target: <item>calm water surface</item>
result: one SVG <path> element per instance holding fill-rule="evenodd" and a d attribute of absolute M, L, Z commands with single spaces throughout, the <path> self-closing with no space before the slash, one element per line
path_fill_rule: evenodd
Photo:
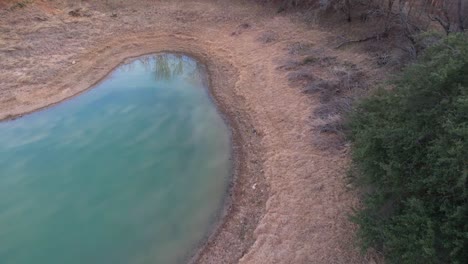
<path fill-rule="evenodd" d="M 204 73 L 195 60 L 181 55 L 161 54 L 142 57 L 118 68 L 104 81 L 95 88 L 77 97 L 45 110 L 31 114 L 17 120 L 0 123 L 0 264 L 7 264 L 112 264 L 181 263 L 208 233 L 221 209 L 230 174 L 230 142 L 228 129 L 211 101 L 202 81 Z"/>

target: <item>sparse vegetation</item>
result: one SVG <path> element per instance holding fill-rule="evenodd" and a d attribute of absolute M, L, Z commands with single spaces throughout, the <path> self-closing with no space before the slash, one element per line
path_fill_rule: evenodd
<path fill-rule="evenodd" d="M 349 22 L 357 21 L 363 23 L 369 22 L 371 18 L 375 18 L 374 22 L 379 20 L 380 30 L 370 31 L 362 37 L 344 41 L 338 44 L 335 48 L 340 48 L 349 44 L 360 43 L 370 41 L 387 39 L 392 32 L 396 35 L 404 35 L 411 47 L 406 49 L 414 59 L 421 50 L 417 38 L 420 34 L 437 28 L 443 31 L 447 34 L 465 32 L 468 27 L 468 0 L 258 0 L 264 3 L 273 3 L 278 5 L 278 12 L 290 9 L 299 8 L 302 10 L 318 10 L 325 14 L 336 13 L 340 13 L 344 14 L 344 18 Z M 321 17 L 326 17 L 329 15 L 324 15 Z"/>
<path fill-rule="evenodd" d="M 92 1 L 68 1 L 67 17 L 50 13 L 34 15 L 44 8 L 28 8 L 32 0 L 16 0 L 3 5 L 12 23 L 5 32 L 3 54 L 4 72 L 1 79 L 8 85 L 4 97 L 3 108 L 28 102 L 18 90 L 34 91 L 37 83 L 46 84 L 59 70 L 57 65 L 67 65 L 83 52 L 88 52 L 98 44 L 100 48 L 96 56 L 105 56 L 112 47 L 103 47 L 100 39 L 118 39 L 131 34 L 145 38 L 157 33 L 162 37 L 175 35 L 177 41 L 189 35 L 195 44 L 203 38 L 216 35 L 213 41 L 199 42 L 227 58 L 235 42 L 241 47 L 253 37 L 261 47 L 252 46 L 252 56 L 266 50 L 275 52 L 254 61 L 270 67 L 270 61 L 263 58 L 274 58 L 271 66 L 284 71 L 289 83 L 315 99 L 313 108 L 295 112 L 311 115 L 302 122 L 308 125 L 313 121 L 312 136 L 305 133 L 299 135 L 312 140 L 301 145 L 314 144 L 313 149 L 347 149 L 345 132 L 349 132 L 353 147 L 353 161 L 352 175 L 362 189 L 363 203 L 353 217 L 360 227 L 359 235 L 364 249 L 372 247 L 383 253 L 389 263 L 468 263 L 468 192 L 467 188 L 468 168 L 468 65 L 468 38 L 462 34 L 468 27 L 468 0 L 252 0 L 251 2 L 275 3 L 278 12 L 296 9 L 307 12 L 313 9 L 315 23 L 328 19 L 323 25 L 331 32 L 330 37 L 290 34 L 297 29 L 280 20 L 269 25 L 256 17 L 215 8 L 211 9 L 188 2 L 182 4 L 143 2 L 128 2 L 120 0 Z M 368 94 L 375 82 L 380 82 L 388 72 L 393 73 L 409 61 L 418 58 L 418 62 L 405 70 L 403 76 L 354 108 L 354 100 Z M 164 60 L 159 59 L 155 78 L 164 78 L 184 69 L 177 66 L 173 72 Z M 260 66 L 245 69 L 254 77 L 252 82 L 258 81 L 260 88 L 267 82 Z M 251 226 L 241 221 L 241 239 L 251 239 L 247 234 Z M 43 22 L 36 30 L 30 30 L 27 23 L 29 18 Z M 32 15 L 21 21 L 16 21 L 13 17 L 31 11 Z M 345 116 L 354 109 L 348 127 L 343 121 Z M 312 21 L 299 14 L 294 21 Z M 340 186 L 342 178 L 337 176 L 332 186 Z M 313 220 L 304 216 L 301 221 L 316 224 Z M 248 133 L 262 135 L 260 130 L 252 129 Z M 304 162 L 295 162 L 306 168 L 309 155 Z M 51 88 L 50 94 L 63 92 Z M 333 171 L 336 165 L 332 164 L 326 170 Z M 132 48 L 136 39 L 127 46 Z M 337 219 L 329 217 L 327 223 Z M 23 71 L 29 74 L 14 75 Z M 306 235 L 304 241 L 313 236 Z M 274 129 L 287 126 L 277 125 Z M 283 89 L 279 98 L 284 97 Z"/>
<path fill-rule="evenodd" d="M 352 68 L 335 71 L 335 76 L 324 79 L 311 73 L 311 66 L 325 63 L 324 58 L 307 54 L 310 49 L 299 43 L 291 46 L 290 55 L 302 56 L 301 60 L 286 63 L 282 69 L 296 70 L 288 74 L 289 81 L 303 85 L 305 93 L 316 95 L 322 104 L 313 113 L 325 122 L 318 130 L 323 133 L 341 134 L 343 130 L 350 129 L 350 138 L 353 144 L 353 174 L 357 183 L 362 187 L 363 205 L 352 217 L 360 226 L 359 236 L 364 249 L 372 247 L 383 253 L 388 263 L 468 263 L 468 76 L 468 37 L 461 32 L 467 31 L 468 1 L 460 0 L 386 0 L 288 1 L 272 1 L 280 4 L 278 12 L 297 7 L 341 11 L 345 14 L 348 23 L 359 17 L 363 24 L 372 16 L 380 20 L 381 27 L 361 38 L 341 41 L 335 48 L 370 41 L 384 41 L 390 37 L 403 36 L 406 40 L 406 50 L 412 59 L 420 58 L 416 63 L 408 67 L 398 79 L 389 85 L 391 89 L 381 89 L 358 105 L 352 113 L 348 127 L 343 126 L 341 116 L 352 110 L 352 101 L 356 98 L 351 91 L 359 91 L 363 85 L 359 71 Z M 377 66 L 393 65 L 391 52 L 379 49 L 375 56 Z M 339 68 L 335 62 L 335 69 Z"/>
<path fill-rule="evenodd" d="M 408 67 L 400 78 L 393 83 L 393 89 L 381 89 L 375 94 L 358 105 L 350 117 L 350 136 L 353 146 L 354 176 L 364 191 L 363 207 L 355 213 L 354 219 L 360 226 L 359 234 L 364 248 L 373 247 L 383 252 L 388 263 L 468 263 L 468 83 L 468 36 L 461 34 L 454 34 L 434 46 L 427 49 L 417 63 Z"/>
<path fill-rule="evenodd" d="M 26 7 L 28 4 L 32 3 L 32 0 L 25 0 L 17 2 L 10 7 L 10 11 L 14 11 L 15 9 L 22 8 Z"/>

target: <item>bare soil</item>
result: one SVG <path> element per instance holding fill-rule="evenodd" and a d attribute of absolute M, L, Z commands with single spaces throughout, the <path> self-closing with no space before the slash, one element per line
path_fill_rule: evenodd
<path fill-rule="evenodd" d="M 15 118 L 62 101 L 90 88 L 126 59 L 150 53 L 167 51 L 187 53 L 202 61 L 208 69 L 213 97 L 233 129 L 236 169 L 230 194 L 230 202 L 219 225 L 194 255 L 191 261 L 201 263 L 364 263 L 375 262 L 370 256 L 362 256 L 356 246 L 355 227 L 348 219 L 351 208 L 359 205 L 356 193 L 347 187 L 346 173 L 348 162 L 348 146 L 334 125 L 340 119 L 341 109 L 349 106 L 348 95 L 365 91 L 369 84 L 367 80 L 383 74 L 372 56 L 356 49 L 336 50 L 332 48 L 337 35 L 323 31 L 317 26 L 307 25 L 287 14 L 280 15 L 250 3 L 239 3 L 231 1 L 156 1 L 80 1 L 46 0 L 24 1 L 24 6 L 17 6 L 18 1 L 0 0 L 0 120 Z"/>

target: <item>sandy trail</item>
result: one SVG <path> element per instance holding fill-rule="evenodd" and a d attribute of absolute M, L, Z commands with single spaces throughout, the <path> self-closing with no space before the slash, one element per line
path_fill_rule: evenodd
<path fill-rule="evenodd" d="M 320 105 L 319 99 L 306 95 L 288 81 L 288 73 L 279 68 L 291 55 L 287 52 L 292 43 L 303 42 L 311 43 L 325 52 L 331 52 L 327 46 L 328 33 L 309 28 L 284 16 L 271 15 L 252 5 L 236 4 L 226 1 L 209 2 L 199 1 L 182 2 L 152 1 L 132 5 L 121 2 L 110 8 L 102 4 L 80 3 L 87 16 L 72 17 L 67 12 L 78 5 L 37 1 L 32 5 L 13 11 L 0 10 L 0 119 L 11 118 L 54 104 L 90 88 L 125 59 L 153 52 L 170 51 L 189 53 L 207 65 L 213 94 L 221 110 L 228 118 L 234 134 L 235 161 L 237 165 L 236 176 L 231 194 L 232 202 L 220 226 L 193 259 L 202 263 L 367 263 L 355 247 L 353 226 L 346 216 L 357 202 L 355 195 L 346 188 L 345 173 L 347 162 L 346 148 L 335 152 L 311 144 L 317 136 L 314 127 L 322 121 L 311 113 Z M 339 60 L 349 60 L 359 63 L 363 55 L 335 54 Z M 112 8 L 118 17 L 111 17 Z"/>

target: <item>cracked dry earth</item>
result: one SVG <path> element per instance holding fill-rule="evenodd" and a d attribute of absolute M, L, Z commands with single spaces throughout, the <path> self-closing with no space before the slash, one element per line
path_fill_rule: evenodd
<path fill-rule="evenodd" d="M 21 8 L 10 8 L 14 2 L 0 0 L 0 119 L 10 119 L 59 102 L 90 88 L 126 59 L 149 53 L 166 51 L 183 52 L 192 55 L 206 65 L 210 76 L 210 88 L 214 98 L 233 130 L 234 157 L 236 168 L 230 195 L 230 200 L 220 224 L 194 254 L 193 262 L 206 263 L 367 263 L 374 260 L 360 255 L 355 245 L 355 226 L 347 219 L 352 207 L 358 205 L 357 195 L 346 187 L 347 146 L 327 148 L 337 140 L 333 134 L 319 133 L 317 127 L 326 122 L 313 112 L 322 106 L 319 97 L 304 93 L 299 84 L 290 80 L 292 69 L 299 64 L 290 61 L 302 61 L 306 53 L 290 51 L 296 46 L 309 47 L 307 53 L 323 59 L 333 53 L 334 63 L 310 65 L 309 72 L 323 80 L 332 77 L 338 66 L 348 64 L 359 65 L 368 59 L 365 54 L 336 51 L 329 48 L 332 34 L 291 19 L 288 15 L 279 15 L 255 5 L 230 1 L 103 1 L 95 4 L 90 1 L 36 0 Z M 71 16 L 68 12 L 81 8 Z"/>

